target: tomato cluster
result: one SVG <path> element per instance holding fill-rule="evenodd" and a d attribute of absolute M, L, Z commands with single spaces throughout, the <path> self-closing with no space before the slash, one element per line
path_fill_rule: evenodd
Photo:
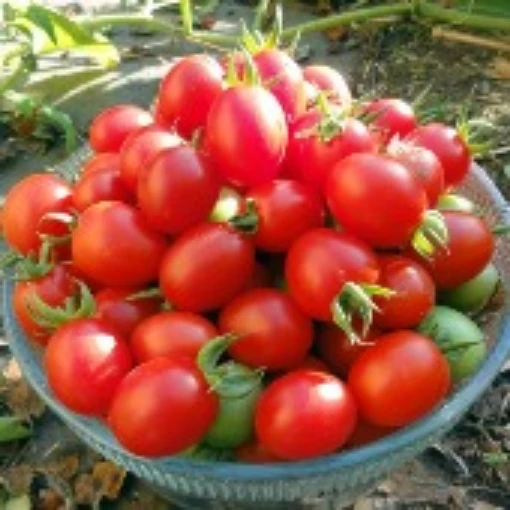
<path fill-rule="evenodd" d="M 223 62 L 202 54 L 185 57 L 175 64 L 161 82 L 152 113 L 134 105 L 119 105 L 103 111 L 91 122 L 89 142 L 94 152 L 72 183 L 52 173 L 39 173 L 24 179 L 9 191 L 3 211 L 5 240 L 22 259 L 13 296 L 15 314 L 27 337 L 44 347 L 44 365 L 51 390 L 72 411 L 102 419 L 125 449 L 144 457 L 188 453 L 198 445 L 235 451 L 236 458 L 248 462 L 292 461 L 320 456 L 373 441 L 426 415 L 443 401 L 455 382 L 474 373 L 486 354 L 483 334 L 466 314 L 478 312 L 487 304 L 499 280 L 491 261 L 495 245 L 490 228 L 468 200 L 452 193 L 471 168 L 469 147 L 453 128 L 436 122 L 420 125 L 411 106 L 400 99 L 382 98 L 366 103 L 354 101 L 342 75 L 325 65 L 302 68 L 285 52 L 266 47 L 252 56 L 236 52 Z"/>

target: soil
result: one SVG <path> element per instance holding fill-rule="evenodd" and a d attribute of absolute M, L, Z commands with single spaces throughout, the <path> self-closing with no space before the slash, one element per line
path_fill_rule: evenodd
<path fill-rule="evenodd" d="M 421 96 L 419 108 L 423 115 L 453 122 L 461 116 L 482 119 L 492 124 L 485 134 L 492 148 L 479 159 L 506 196 L 510 196 L 510 55 L 470 45 L 446 41 L 433 36 L 433 27 L 408 20 L 399 23 L 369 24 L 308 36 L 301 41 L 300 55 L 303 62 L 329 63 L 346 74 L 356 97 L 395 96 L 412 101 Z M 510 509 L 510 366 L 508 362 L 491 388 L 447 437 L 388 478 L 372 493 L 360 499 L 354 506 L 355 510 L 384 509 Z M 8 368 L 2 388 L 5 393 L 4 406 L 34 421 L 34 433 L 31 439 L 0 445 L 0 486 L 20 494 L 30 493 L 40 509 L 64 508 L 73 502 L 88 507 L 139 509 L 173 508 L 132 477 L 121 472 L 82 445 L 32 394 L 11 362 L 6 346 L 0 348 L 1 365 Z M 148 105 L 156 90 L 158 79 L 164 74 L 173 56 L 196 50 L 193 46 L 174 40 L 117 29 L 112 35 L 128 57 L 118 70 L 93 86 L 84 94 L 71 97 L 61 105 L 71 115 L 83 133 L 91 117 L 106 105 L 130 100 Z M 1 192 L 5 193 L 9 186 L 23 175 L 59 161 L 64 154 L 59 146 L 46 149 L 39 143 L 12 139 L 5 132 L 0 140 Z M 247 13 L 246 6 L 224 1 L 214 17 L 228 28 Z M 293 4 L 285 9 L 288 24 L 317 14 L 317 6 Z"/>

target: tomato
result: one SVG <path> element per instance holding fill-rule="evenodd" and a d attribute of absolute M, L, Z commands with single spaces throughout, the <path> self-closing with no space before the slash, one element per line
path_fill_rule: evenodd
<path fill-rule="evenodd" d="M 273 252 L 286 252 L 294 240 L 309 229 L 316 228 L 323 225 L 325 216 L 324 206 L 319 195 L 301 183 L 294 181 L 276 180 L 252 188 L 246 196 L 247 200 L 253 200 L 256 208 L 257 222 L 257 229 L 253 237 L 256 247 L 262 250 Z"/>
<path fill-rule="evenodd" d="M 100 168 L 82 175 L 76 183 L 73 189 L 73 205 L 78 212 L 82 212 L 93 204 L 102 201 L 121 201 L 127 203 L 134 203 L 135 199 L 133 194 L 123 183 L 119 169 L 112 166 L 108 167 Z"/>
<path fill-rule="evenodd" d="M 207 117 L 212 106 L 223 90 L 223 71 L 219 63 L 214 59 L 206 55 L 191 55 L 182 59 L 175 64 L 161 82 L 158 95 L 158 115 L 166 124 L 173 127 L 182 137 L 190 139 L 196 130 L 205 126 Z"/>
<path fill-rule="evenodd" d="M 69 213 L 72 208 L 72 190 L 65 180 L 53 174 L 34 174 L 24 178 L 12 187 L 6 195 L 3 207 L 3 215 L 4 237 L 9 247 L 25 255 L 38 253 L 41 243 L 40 234 L 62 235 L 67 233 L 67 227 L 56 222 L 45 222 L 43 218 L 49 213 Z"/>
<path fill-rule="evenodd" d="M 157 297 L 131 297 L 138 293 L 143 289 L 135 288 L 107 287 L 100 290 L 95 294 L 96 310 L 96 316 L 111 325 L 115 327 L 124 338 L 128 339 L 138 324 L 148 317 L 157 313 L 160 309 L 163 301 Z"/>
<path fill-rule="evenodd" d="M 270 452 L 280 458 L 290 460 L 301 460 L 329 454 L 343 446 L 354 429 L 357 418 L 356 404 L 348 388 L 335 376 L 321 372 L 306 370 L 290 372 L 274 381 L 265 389 L 260 398 L 255 412 L 255 427 L 258 440 Z"/>
<path fill-rule="evenodd" d="M 461 312 L 475 314 L 483 310 L 494 296 L 498 289 L 500 284 L 500 276 L 498 271 L 492 263 L 489 263 L 483 270 L 474 277 L 459 286 L 440 292 L 439 299 L 440 303 L 451 307 Z"/>
<path fill-rule="evenodd" d="M 142 363 L 158 357 L 186 356 L 195 359 L 200 349 L 211 339 L 219 335 L 216 327 L 206 318 L 190 312 L 164 311 L 145 318 L 138 326 L 133 333 L 130 342 L 133 354 L 138 363 Z"/>
<path fill-rule="evenodd" d="M 267 450 L 260 442 L 254 439 L 236 448 L 235 453 L 237 460 L 245 463 L 260 464 L 276 462 L 283 462 L 283 461 Z"/>
<path fill-rule="evenodd" d="M 433 280 L 424 268 L 416 262 L 406 257 L 397 255 L 389 255 L 379 257 L 381 270 L 379 284 L 393 291 L 393 295 L 380 298 L 375 296 L 374 301 L 380 312 L 375 314 L 375 324 L 382 329 L 410 329 L 416 327 L 435 304 L 435 286 Z"/>
<path fill-rule="evenodd" d="M 145 456 L 163 456 L 177 454 L 199 442 L 214 422 L 218 409 L 218 398 L 209 386 L 193 360 L 187 357 L 156 358 L 136 367 L 121 383 L 112 402 L 108 416 L 108 423 L 120 444 L 134 454 Z"/>
<path fill-rule="evenodd" d="M 328 322 L 332 320 L 332 304 L 347 283 L 360 283 L 375 284 L 379 276 L 379 265 L 376 257 L 370 248 L 361 241 L 349 235 L 324 228 L 309 231 L 296 240 L 289 250 L 285 264 L 285 275 L 290 293 L 304 312 L 313 318 Z"/>
<path fill-rule="evenodd" d="M 106 152 L 118 152 L 129 134 L 153 123 L 152 115 L 147 111 L 135 105 L 127 104 L 120 104 L 104 110 L 93 119 L 89 129 L 89 142 L 94 151 L 99 153 Z"/>
<path fill-rule="evenodd" d="M 207 219 L 219 196 L 221 187 L 219 177 L 209 163 L 190 145 L 183 145 L 162 151 L 139 176 L 138 190 L 139 208 L 152 228 L 161 232 L 172 235 L 177 235 L 196 224 Z"/>
<path fill-rule="evenodd" d="M 222 93 L 210 110 L 207 121 L 205 133 L 205 144 L 209 157 L 214 161 L 225 180 L 239 187 L 252 186 L 270 181 L 277 176 L 284 156 L 288 138 L 287 124 L 283 110 L 273 95 L 261 86 L 252 86 L 240 85 L 229 89 Z"/>
<path fill-rule="evenodd" d="M 238 295 L 222 309 L 219 319 L 219 327 L 221 332 L 237 334 L 240 338 L 230 346 L 229 353 L 232 358 L 253 368 L 263 367 L 268 370 L 274 371 L 291 368 L 304 360 L 311 346 L 313 333 L 311 320 L 300 310 L 291 297 L 276 289 L 260 288 L 247 291 Z"/>
<path fill-rule="evenodd" d="M 313 188 L 320 193 L 323 193 L 325 184 L 332 169 L 337 162 L 354 153 L 367 152 L 373 152 L 375 148 L 374 143 L 367 127 L 360 121 L 354 118 L 338 119 L 333 122 L 322 114 L 319 109 L 315 108 L 296 118 L 289 128 L 289 141 L 284 166 L 307 185 Z M 339 109 L 334 107 L 333 112 L 338 115 Z"/>
<path fill-rule="evenodd" d="M 405 138 L 412 143 L 426 148 L 435 153 L 442 165 L 444 172 L 445 183 L 446 187 L 450 187 L 458 185 L 464 178 L 468 172 L 472 162 L 469 147 L 454 128 L 440 123 L 432 123 L 417 127 Z"/>
<path fill-rule="evenodd" d="M 428 270 L 437 286 L 442 289 L 448 289 L 456 287 L 466 282 L 476 276 L 490 261 L 493 255 L 495 247 L 494 237 L 486 223 L 481 218 L 467 213 L 455 211 L 443 211 L 443 216 L 448 232 L 448 240 L 444 248 L 438 247 L 431 257 L 427 259 L 417 256 L 421 264 Z"/>
<path fill-rule="evenodd" d="M 329 207 L 333 216 L 345 229 L 376 248 L 398 247 L 406 244 L 415 230 L 421 224 L 427 205 L 427 198 L 423 187 L 404 166 L 387 156 L 372 154 L 355 154 L 339 162 L 330 173 L 326 186 L 326 196 Z"/>
<path fill-rule="evenodd" d="M 73 263 L 77 269 L 95 281 L 107 286 L 143 286 L 157 278 L 160 263 L 166 247 L 165 239 L 159 234 L 151 230 L 140 212 L 131 206 L 121 202 L 109 201 L 95 204 L 86 209 L 79 218 L 78 223 L 72 235 L 72 253 Z"/>
<path fill-rule="evenodd" d="M 387 153 L 397 161 L 407 168 L 422 185 L 425 189 L 428 201 L 428 207 L 433 208 L 436 204 L 440 195 L 444 189 L 444 172 L 440 162 L 433 152 L 425 148 L 399 141 L 394 140 L 387 146 Z"/>
<path fill-rule="evenodd" d="M 448 361 L 453 382 L 458 382 L 476 373 L 486 357 L 487 351 L 484 334 L 477 324 L 460 312 L 444 306 L 436 306 L 425 318 L 419 326 L 418 331 L 434 340 Z"/>
<path fill-rule="evenodd" d="M 114 394 L 122 380 L 132 368 L 132 359 L 127 343 L 112 326 L 99 319 L 87 318 L 69 322 L 57 330 L 50 339 L 45 350 L 44 361 L 49 386 L 55 394 L 68 408 L 77 413 L 88 415 L 104 415 L 108 410 Z"/>
<path fill-rule="evenodd" d="M 155 156 L 165 149 L 176 147 L 182 144 L 183 140 L 179 136 L 164 129 L 156 125 L 151 125 L 134 132 L 126 139 L 122 146 L 120 153 L 120 171 L 123 182 L 134 194 L 137 190 L 139 177 Z"/>
<path fill-rule="evenodd" d="M 318 93 L 323 91 L 327 93 L 327 96 L 330 101 L 341 106 L 345 110 L 350 108 L 352 101 L 352 96 L 349 88 L 343 76 L 337 71 L 329 66 L 321 65 L 311 65 L 305 67 L 303 70 L 304 79 L 315 87 Z"/>
<path fill-rule="evenodd" d="M 385 145 L 397 134 L 401 139 L 417 127 L 417 121 L 412 106 L 403 100 L 395 98 L 381 98 L 373 101 L 364 106 L 362 110 L 364 115 L 371 115 L 373 118 L 370 123 L 370 127 L 380 144 Z"/>
<path fill-rule="evenodd" d="M 320 359 L 324 361 L 331 371 L 343 379 L 347 378 L 350 369 L 355 361 L 361 354 L 372 346 L 377 338 L 380 334 L 379 329 L 371 328 L 366 335 L 362 337 L 360 342 L 355 343 L 351 341 L 343 331 L 335 325 L 331 324 L 320 325 L 316 340 L 316 344 Z"/>
<path fill-rule="evenodd" d="M 159 278 L 161 290 L 168 301 L 178 310 L 200 313 L 215 310 L 224 305 L 246 286 L 254 270 L 254 249 L 252 241 L 226 224 L 203 223 L 189 229 L 178 237 L 165 253 L 160 268 Z"/>
<path fill-rule="evenodd" d="M 118 153 L 114 152 L 110 153 L 106 152 L 104 153 L 99 153 L 92 156 L 85 162 L 81 168 L 80 173 L 82 176 L 96 171 L 97 170 L 111 169 L 112 170 L 119 170 L 120 166 L 120 157 Z"/>
<path fill-rule="evenodd" d="M 28 304 L 30 297 L 34 294 L 51 307 L 58 307 L 63 305 L 66 299 L 74 295 L 77 289 L 75 281 L 63 265 L 56 265 L 49 272 L 42 276 L 29 280 L 16 280 L 12 297 L 14 313 L 19 324 L 26 335 L 32 340 L 44 345 L 48 340 L 51 335 L 51 331 L 43 326 L 38 324 L 32 317 L 29 311 Z"/>
<path fill-rule="evenodd" d="M 348 385 L 356 400 L 362 418 L 372 424 L 385 427 L 394 427 L 405 426 L 422 417 L 438 405 L 447 394 L 450 387 L 450 371 L 447 361 L 439 349 L 431 339 L 412 331 L 401 330 L 378 337 L 374 346 L 362 354 L 354 363 L 349 373 Z"/>

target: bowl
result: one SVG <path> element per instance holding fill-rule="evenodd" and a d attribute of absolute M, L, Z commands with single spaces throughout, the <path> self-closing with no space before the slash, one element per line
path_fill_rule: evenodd
<path fill-rule="evenodd" d="M 456 388 L 448 399 L 427 416 L 408 427 L 367 446 L 312 460 L 293 463 L 254 465 L 239 463 L 202 461 L 176 457 L 149 459 L 134 456 L 122 448 L 109 431 L 100 421 L 83 417 L 69 411 L 55 399 L 47 383 L 40 361 L 40 354 L 26 339 L 14 317 L 11 302 L 13 282 L 8 278 L 4 280 L 4 308 L 6 336 L 12 351 L 29 383 L 52 410 L 90 447 L 145 481 L 170 500 L 186 509 L 313 509 L 338 508 L 351 503 L 378 483 L 381 479 L 437 441 L 456 424 L 473 403 L 478 400 L 491 383 L 510 354 L 510 307 L 507 297 L 502 309 L 485 314 L 483 327 L 489 343 L 488 356 L 476 374 L 470 379 Z M 482 206 L 490 222 L 510 224 L 510 213 L 504 199 L 482 168 L 474 165 L 461 191 Z M 510 289 L 510 241 L 501 237 L 497 243 L 496 264 L 501 272 L 506 296 Z M 57 169 L 62 173 L 73 172 L 90 153 L 85 147 Z"/>

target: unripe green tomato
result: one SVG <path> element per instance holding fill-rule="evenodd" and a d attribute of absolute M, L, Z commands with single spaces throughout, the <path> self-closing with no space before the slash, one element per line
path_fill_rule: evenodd
<path fill-rule="evenodd" d="M 466 212 L 472 214 L 476 213 L 476 207 L 475 203 L 465 197 L 452 193 L 440 195 L 436 207 L 440 211 L 455 211 Z"/>
<path fill-rule="evenodd" d="M 418 327 L 418 331 L 434 340 L 447 359 L 450 367 L 452 381 L 457 382 L 474 374 L 479 368 L 486 356 L 487 350 L 483 332 L 469 317 L 453 309 L 443 306 L 435 306 Z"/>
<path fill-rule="evenodd" d="M 227 222 L 239 213 L 241 208 L 242 198 L 240 194 L 231 188 L 223 187 L 221 191 L 218 199 L 214 207 L 209 216 L 209 221 L 221 223 L 222 222 Z"/>
<path fill-rule="evenodd" d="M 496 292 L 500 279 L 499 273 L 494 265 L 490 263 L 474 278 L 455 288 L 441 291 L 438 297 L 439 302 L 464 313 L 475 314 L 484 309 Z"/>

